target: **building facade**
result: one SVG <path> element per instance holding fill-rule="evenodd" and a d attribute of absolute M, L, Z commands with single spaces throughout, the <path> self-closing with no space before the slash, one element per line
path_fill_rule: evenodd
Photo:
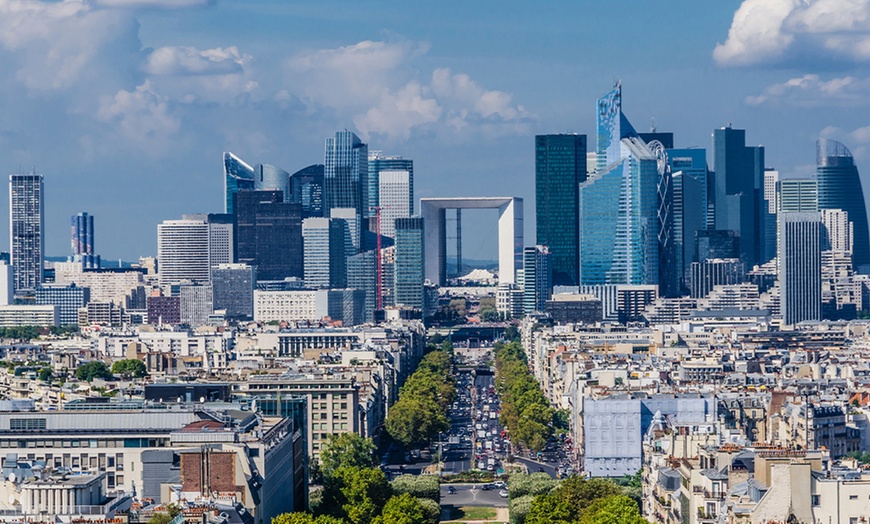
<path fill-rule="evenodd" d="M 301 204 L 284 201 L 284 193 L 279 190 L 265 190 L 261 191 L 242 191 L 236 194 L 235 200 L 236 212 L 235 219 L 236 261 L 256 267 L 258 278 L 262 280 L 282 280 L 288 277 L 303 277 L 302 209 Z"/>
<path fill-rule="evenodd" d="M 13 174 L 9 176 L 10 184 L 10 248 L 11 264 L 14 268 L 15 293 L 32 293 L 43 281 L 43 264 L 45 247 L 44 228 L 44 189 L 43 176 L 38 174 Z"/>
<path fill-rule="evenodd" d="M 236 319 L 253 319 L 253 292 L 256 281 L 256 270 L 248 264 L 222 264 L 211 267 L 213 294 L 213 304 L 214 310 L 225 310 L 227 318 Z"/>
<path fill-rule="evenodd" d="M 424 263 L 425 259 L 424 238 L 424 223 L 422 217 L 413 217 L 409 218 L 399 218 L 395 220 L 396 232 L 395 245 L 396 253 L 394 277 L 394 304 L 401 305 L 420 309 L 424 309 Z"/>
<path fill-rule="evenodd" d="M 230 214 L 234 214 L 234 203 L 233 196 L 240 190 L 254 190 L 254 168 L 242 160 L 237 156 L 230 152 L 224 152 L 223 156 L 225 213 Z"/>
<path fill-rule="evenodd" d="M 307 218 L 302 225 L 302 233 L 304 244 L 304 278 L 306 286 L 317 289 L 342 288 L 346 287 L 347 278 L 346 261 L 347 257 L 346 246 L 348 235 L 346 221 L 341 219 L 319 218 Z"/>
<path fill-rule="evenodd" d="M 78 310 L 88 304 L 90 300 L 90 290 L 87 288 L 77 287 L 74 283 L 68 286 L 54 284 L 56 285 L 43 285 L 36 289 L 35 294 L 35 305 L 52 305 L 56 307 L 58 315 L 58 324 L 61 326 L 78 326 Z"/>
<path fill-rule="evenodd" d="M 210 269 L 209 258 L 209 225 L 207 220 L 166 220 L 157 226 L 158 238 L 159 283 L 164 286 L 185 280 L 196 282 L 208 282 Z"/>

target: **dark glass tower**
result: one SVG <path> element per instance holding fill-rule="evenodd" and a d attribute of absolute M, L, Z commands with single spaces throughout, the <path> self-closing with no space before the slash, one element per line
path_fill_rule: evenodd
<path fill-rule="evenodd" d="M 348 131 L 335 132 L 335 136 L 326 139 L 325 148 L 324 177 L 324 215 L 329 217 L 329 211 L 334 208 L 354 208 L 359 216 L 365 216 L 368 212 L 368 147 L 353 133 Z"/>
<path fill-rule="evenodd" d="M 231 152 L 223 152 L 223 162 L 225 182 L 225 212 L 229 214 L 233 214 L 233 195 L 240 190 L 250 190 L 254 189 L 255 182 L 254 175 L 254 169 Z"/>
<path fill-rule="evenodd" d="M 553 285 L 579 286 L 579 244 L 578 227 L 579 215 L 578 198 L 579 184 L 587 180 L 586 163 L 587 140 L 585 135 L 567 134 L 535 136 L 536 200 L 536 244 L 548 247 L 550 251 Z"/>
<path fill-rule="evenodd" d="M 870 273 L 870 237 L 864 196 L 859 174 L 850 151 L 841 143 L 826 139 L 820 139 L 817 143 L 817 173 L 819 209 L 840 209 L 846 211 L 854 229 L 853 266 L 861 273 Z"/>
<path fill-rule="evenodd" d="M 248 264 L 255 267 L 257 278 L 263 280 L 282 280 L 288 277 L 303 278 L 303 253 L 301 204 L 284 202 L 283 191 L 267 190 L 265 191 L 239 191 L 234 196 L 236 257 L 239 263 Z"/>
<path fill-rule="evenodd" d="M 424 244 L 423 240 L 424 226 L 423 217 L 396 218 L 395 229 L 395 271 L 394 276 L 395 304 L 424 309 Z"/>
<path fill-rule="evenodd" d="M 324 164 L 315 164 L 306 167 L 291 175 L 290 179 L 291 189 L 291 196 L 290 201 L 301 204 L 303 219 L 313 217 L 320 217 L 324 216 L 323 209 L 323 194 Z"/>

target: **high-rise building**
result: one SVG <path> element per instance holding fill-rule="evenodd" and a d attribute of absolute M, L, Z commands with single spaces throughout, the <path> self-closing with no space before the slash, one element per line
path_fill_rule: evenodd
<path fill-rule="evenodd" d="M 181 323 L 181 300 L 179 296 L 169 296 L 159 292 L 146 297 L 146 309 L 149 323 L 154 325 L 163 324 L 175 325 Z"/>
<path fill-rule="evenodd" d="M 729 259 L 706 259 L 700 262 L 692 262 L 690 266 L 690 297 L 695 298 L 705 298 L 717 285 L 730 285 L 739 284 L 746 281 L 744 264 L 737 258 Z"/>
<path fill-rule="evenodd" d="M 424 245 L 424 222 L 422 217 L 396 218 L 394 288 L 394 305 L 424 309 L 424 262 L 425 258 Z"/>
<path fill-rule="evenodd" d="M 256 280 L 256 269 L 247 264 L 219 264 L 211 268 L 211 279 L 213 290 L 213 304 L 214 310 L 225 310 L 225 317 L 231 319 L 253 319 L 253 292 Z"/>
<path fill-rule="evenodd" d="M 327 138 L 325 142 L 324 185 L 323 191 L 324 205 L 324 216 L 330 216 L 329 211 L 334 208 L 353 208 L 361 218 L 368 215 L 368 147 L 351 131 L 339 131 L 332 137 Z M 360 245 L 359 239 L 355 244 Z"/>
<path fill-rule="evenodd" d="M 228 214 L 234 214 L 233 201 L 233 195 L 241 190 L 253 190 L 255 182 L 254 179 L 254 168 L 242 160 L 231 152 L 223 152 L 224 188 L 225 212 Z"/>
<path fill-rule="evenodd" d="M 822 225 L 822 250 L 832 250 L 834 251 L 847 252 L 850 256 L 854 247 L 854 225 L 849 219 L 848 213 L 842 210 L 836 209 L 820 209 L 820 214 Z"/>
<path fill-rule="evenodd" d="M 204 221 L 208 224 L 209 234 L 209 267 L 221 264 L 232 263 L 235 255 L 234 236 L 234 219 L 233 215 L 225 214 L 188 214 L 182 215 L 182 220 L 195 220 Z"/>
<path fill-rule="evenodd" d="M 44 237 L 44 188 L 42 175 L 32 173 L 30 174 L 10 174 L 10 242 L 11 264 L 14 268 L 15 293 L 31 293 L 43 283 Z"/>
<path fill-rule="evenodd" d="M 360 233 L 363 228 L 359 214 L 352 208 L 331 208 L 328 218 L 344 220 L 347 224 L 345 244 L 346 243 L 345 253 L 349 256 L 359 253 L 361 250 L 361 245 L 362 237 Z"/>
<path fill-rule="evenodd" d="M 553 286 L 552 278 L 551 255 L 547 246 L 525 246 L 523 262 L 523 313 L 530 313 L 536 311 L 544 311 L 545 303 L 551 298 Z"/>
<path fill-rule="evenodd" d="M 302 233 L 304 244 L 304 278 L 306 286 L 315 289 L 332 289 L 345 288 L 347 280 L 346 258 L 347 221 L 340 219 L 318 218 L 308 218 L 302 222 Z"/>
<path fill-rule="evenodd" d="M 378 173 L 379 187 L 378 195 L 380 210 L 380 235 L 391 238 L 395 238 L 395 220 L 399 218 L 406 218 L 413 215 L 413 166 L 408 170 L 383 170 Z"/>
<path fill-rule="evenodd" d="M 259 164 L 255 167 L 254 174 L 254 190 L 260 191 L 267 190 L 278 190 L 282 192 L 285 202 L 292 202 L 292 192 L 290 180 L 290 174 L 286 171 L 276 166 L 268 164 Z"/>
<path fill-rule="evenodd" d="M 392 219 L 412 216 L 414 212 L 414 173 L 413 160 L 404 158 L 400 156 L 388 156 L 379 151 L 370 151 L 368 157 L 368 209 L 364 216 L 369 217 L 375 216 L 375 212 L 371 208 L 375 206 L 380 206 L 382 219 L 381 228 L 384 235 L 392 237 L 383 232 L 385 212 L 395 208 L 397 214 Z M 385 188 L 391 193 L 385 201 L 381 195 L 385 187 L 382 181 L 385 173 L 391 173 L 388 177 L 388 184 Z M 388 218 L 387 222 L 391 223 Z"/>
<path fill-rule="evenodd" d="M 617 86 L 598 101 L 598 131 L 597 172 L 580 185 L 579 198 L 580 280 L 583 285 L 608 284 L 659 284 L 659 211 L 658 182 L 661 177 L 656 156 L 638 136 L 621 111 L 621 85 Z"/>
<path fill-rule="evenodd" d="M 14 268 L 5 261 L 0 261 L 0 306 L 2 306 L 14 304 Z"/>
<path fill-rule="evenodd" d="M 265 190 L 263 191 L 239 191 L 235 197 L 235 223 L 236 261 L 256 267 L 257 278 L 263 280 L 282 280 L 289 277 L 301 278 L 303 274 L 302 213 L 300 204 L 285 202 L 283 192 L 278 190 Z"/>
<path fill-rule="evenodd" d="M 764 148 L 760 146 L 756 147 L 746 147 L 745 130 L 734 129 L 729 126 L 713 130 L 713 165 L 715 216 L 715 229 L 720 230 L 730 230 L 737 231 L 740 237 L 740 257 L 748 267 L 765 262 L 761 255 L 766 252 L 765 240 L 766 222 L 773 219 L 766 211 L 762 204 L 764 191 Z"/>
<path fill-rule="evenodd" d="M 697 232 L 705 230 L 708 223 L 706 150 L 702 149 L 669 149 L 667 153 L 672 181 L 672 216 L 673 224 L 672 235 L 674 276 L 678 279 L 679 288 L 684 289 L 688 287 L 689 269 L 695 257 L 695 237 Z"/>
<path fill-rule="evenodd" d="M 870 273 L 870 232 L 868 228 L 867 213 L 861 181 L 851 153 L 843 144 L 829 139 L 820 139 L 817 143 L 817 165 L 816 178 L 818 182 L 819 209 L 840 209 L 848 213 L 849 220 L 853 223 L 854 233 L 853 265 L 859 273 Z"/>
<path fill-rule="evenodd" d="M 348 288 L 361 290 L 365 293 L 365 322 L 372 322 L 374 319 L 374 313 L 377 308 L 377 251 L 366 251 L 347 258 L 347 284 Z"/>
<path fill-rule="evenodd" d="M 290 178 L 291 184 L 291 201 L 302 205 L 302 218 L 319 217 L 324 216 L 323 205 L 324 164 L 314 164 L 306 167 L 292 174 Z"/>
<path fill-rule="evenodd" d="M 764 174 L 763 193 L 762 212 L 766 218 L 764 225 L 764 238 L 763 251 L 760 259 L 764 262 L 772 260 L 776 257 L 776 185 L 780 178 L 778 170 L 770 168 L 765 168 Z"/>
<path fill-rule="evenodd" d="M 94 241 L 94 221 L 92 216 L 85 212 L 71 216 L 71 245 L 73 261 L 81 262 L 86 269 L 96 269 L 100 267 L 100 257 L 95 254 Z"/>
<path fill-rule="evenodd" d="M 694 244 L 695 246 L 695 255 L 693 261 L 703 262 L 708 259 L 720 259 L 739 258 L 740 250 L 740 239 L 739 235 L 736 231 L 728 230 L 717 230 L 700 230 L 696 232 Z"/>
<path fill-rule="evenodd" d="M 197 282 L 208 282 L 210 269 L 209 256 L 209 225 L 207 220 L 197 219 L 183 220 L 166 220 L 157 226 L 158 236 L 158 249 L 159 281 L 162 286 L 186 280 Z"/>
<path fill-rule="evenodd" d="M 185 283 L 172 286 L 172 294 L 180 297 L 180 319 L 182 324 L 186 324 L 193 327 L 207 324 L 209 316 L 213 313 L 213 288 L 211 284 L 198 284 Z"/>
<path fill-rule="evenodd" d="M 568 134 L 540 135 L 535 137 L 536 212 L 536 244 L 549 247 L 550 252 L 554 285 L 579 285 L 579 209 L 578 205 L 579 185 L 587 180 L 586 150 L 587 144 L 586 135 Z"/>
<path fill-rule="evenodd" d="M 78 313 L 79 309 L 85 307 L 90 301 L 90 291 L 88 288 L 78 287 L 75 284 L 67 285 L 50 284 L 41 286 L 35 290 L 35 305 L 52 305 L 56 307 L 58 318 L 58 325 L 63 326 L 74 326 L 78 325 Z"/>
<path fill-rule="evenodd" d="M 818 188 L 815 180 L 779 180 L 777 187 L 778 254 L 777 259 L 780 290 L 780 310 L 785 324 L 790 325 L 803 321 L 821 319 L 821 223 L 818 208 Z"/>

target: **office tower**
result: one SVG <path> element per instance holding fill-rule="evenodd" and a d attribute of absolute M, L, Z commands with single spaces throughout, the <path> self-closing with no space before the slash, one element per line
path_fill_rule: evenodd
<path fill-rule="evenodd" d="M 100 257 L 95 254 L 94 241 L 94 224 L 93 217 L 87 213 L 80 213 L 71 217 L 71 244 L 73 261 L 81 262 L 84 268 L 89 269 L 96 269 L 100 267 Z"/>
<path fill-rule="evenodd" d="M 847 252 L 851 256 L 854 246 L 854 224 L 849 219 L 848 213 L 842 210 L 836 209 L 820 209 L 820 217 L 822 225 L 822 250 L 831 250 L 843 252 Z"/>
<path fill-rule="evenodd" d="M 347 257 L 346 253 L 347 221 L 340 219 L 318 218 L 307 218 L 302 223 L 302 235 L 304 243 L 304 278 L 306 287 L 317 289 L 345 288 L 347 280 L 346 261 Z"/>
<path fill-rule="evenodd" d="M 377 308 L 377 292 L 378 288 L 377 283 L 378 274 L 377 269 L 377 251 L 366 251 L 347 258 L 347 287 L 351 289 L 357 289 L 365 292 L 365 322 L 372 322 L 374 319 L 374 313 Z"/>
<path fill-rule="evenodd" d="M 158 249 L 159 281 L 161 286 L 167 285 L 185 280 L 196 282 L 207 282 L 209 278 L 209 225 L 207 221 L 198 219 L 190 220 L 166 220 L 157 226 L 158 236 Z"/>
<path fill-rule="evenodd" d="M 233 215 L 223 214 L 213 214 L 186 214 L 182 215 L 182 220 L 192 220 L 203 221 L 208 224 L 209 234 L 209 268 L 219 264 L 232 263 L 234 258 L 234 228 Z"/>
<path fill-rule="evenodd" d="M 819 209 L 840 209 L 846 212 L 854 228 L 853 265 L 859 273 L 870 273 L 870 233 L 868 229 L 867 215 L 862 186 L 857 168 L 850 152 L 843 144 L 829 139 L 820 139 L 817 143 L 817 165 L 816 178 L 818 182 Z"/>
<path fill-rule="evenodd" d="M 740 239 L 739 235 L 736 231 L 726 230 L 701 230 L 696 232 L 695 237 L 695 255 L 693 260 L 701 262 L 708 259 L 718 259 L 739 258 L 740 250 Z"/>
<path fill-rule="evenodd" d="M 259 164 L 255 167 L 254 176 L 254 190 L 260 191 L 269 190 L 278 190 L 282 192 L 285 202 L 290 202 L 292 193 L 289 173 L 281 168 L 268 164 Z"/>
<path fill-rule="evenodd" d="M 812 180 L 780 180 L 777 185 L 778 257 L 777 255 L 780 292 L 780 303 L 781 313 L 785 324 L 790 325 L 803 321 L 821 319 L 821 224 L 818 210 L 818 189 L 817 182 Z"/>
<path fill-rule="evenodd" d="M 404 158 L 400 156 L 386 156 L 380 151 L 370 151 L 368 157 L 368 212 L 363 216 L 372 217 L 376 216 L 372 206 L 380 206 L 382 221 L 381 225 L 383 233 L 385 211 L 389 211 L 394 206 L 398 206 L 397 214 L 391 218 L 408 217 L 414 215 L 414 173 L 413 160 Z M 381 195 L 384 188 L 382 181 L 384 173 L 390 173 L 389 178 L 392 184 L 399 184 L 399 188 L 388 184 L 387 189 L 394 192 L 385 202 Z M 387 223 L 391 223 L 388 218 Z"/>
<path fill-rule="evenodd" d="M 616 287 L 617 301 L 617 311 L 619 322 L 624 323 L 638 321 L 640 320 L 647 305 L 652 304 L 658 297 L 658 287 L 655 285 L 621 285 Z"/>
<path fill-rule="evenodd" d="M 762 262 L 773 260 L 776 256 L 776 185 L 779 180 L 779 171 L 769 168 L 765 168 L 764 174 L 762 212 L 766 218 L 764 225 L 764 248 L 761 257 Z"/>
<path fill-rule="evenodd" d="M 360 232 L 362 229 L 361 218 L 355 209 L 351 208 L 334 208 L 330 210 L 329 218 L 343 220 L 347 223 L 346 236 L 346 247 L 345 251 L 348 256 L 356 254 L 361 251 L 361 244 L 362 238 Z"/>
<path fill-rule="evenodd" d="M 524 279 L 523 284 L 523 313 L 530 313 L 536 311 L 544 311 L 544 306 L 551 296 L 553 287 L 552 276 L 551 255 L 547 246 L 529 246 L 524 249 L 523 266 Z"/>
<path fill-rule="evenodd" d="M 40 287 L 35 290 L 35 303 L 37 306 L 46 305 L 51 305 L 56 307 L 58 318 L 58 325 L 63 326 L 78 326 L 78 313 L 79 309 L 85 307 L 90 301 L 90 291 L 88 288 L 78 287 L 74 284 L 68 285 L 49 284 Z"/>
<path fill-rule="evenodd" d="M 394 299 L 395 305 L 417 308 L 422 310 L 424 306 L 424 262 L 425 258 L 424 245 L 424 222 L 422 217 L 412 217 L 408 218 L 398 218 L 395 222 L 395 250 Z"/>
<path fill-rule="evenodd" d="M 166 324 L 173 325 L 181 323 L 181 300 L 179 296 L 168 296 L 156 291 L 156 293 L 146 297 L 146 309 L 149 324 L 157 325 L 162 324 Z"/>
<path fill-rule="evenodd" d="M 637 133 L 638 137 L 648 144 L 654 141 L 657 141 L 661 143 L 665 149 L 674 149 L 674 134 L 671 132 L 659 132 L 653 129 L 649 132 L 641 132 Z"/>
<path fill-rule="evenodd" d="M 5 261 L 0 261 L 0 306 L 10 305 L 14 303 L 14 268 Z"/>
<path fill-rule="evenodd" d="M 745 143 L 745 130 L 734 129 L 729 126 L 714 130 L 713 135 L 713 153 L 715 224 L 716 230 L 730 230 L 737 231 L 740 237 L 740 257 L 748 267 L 765 262 L 761 255 L 766 252 L 765 240 L 766 222 L 773 219 L 766 213 L 762 204 L 764 188 L 764 147 L 747 147 Z"/>
<path fill-rule="evenodd" d="M 302 278 L 303 274 L 302 212 L 300 204 L 285 202 L 282 191 L 274 190 L 263 191 L 242 191 L 236 194 L 235 199 L 236 217 L 235 221 L 236 261 L 256 267 L 257 278 L 263 280 L 282 280 L 288 277 Z"/>
<path fill-rule="evenodd" d="M 621 111 L 621 86 L 617 86 L 598 101 L 598 171 L 581 184 L 579 194 L 580 280 L 583 285 L 608 284 L 657 284 L 659 264 L 659 211 L 658 184 L 660 177 L 656 156 L 638 137 Z"/>
<path fill-rule="evenodd" d="M 327 138 L 325 142 L 324 185 L 323 191 L 324 205 L 324 215 L 329 217 L 329 210 L 336 208 L 353 208 L 360 217 L 368 216 L 368 147 L 353 133 L 349 131 L 339 131 L 332 137 Z M 354 245 L 360 245 L 360 241 L 356 240 Z"/>
<path fill-rule="evenodd" d="M 213 288 L 211 284 L 199 284 L 185 283 L 177 286 L 173 285 L 173 295 L 180 296 L 180 317 L 181 323 L 194 327 L 207 324 L 209 316 L 213 314 Z"/>
<path fill-rule="evenodd" d="M 44 194 L 43 175 L 32 174 L 10 174 L 10 242 L 11 264 L 14 268 L 15 294 L 33 292 L 43 281 L 44 239 Z"/>
<path fill-rule="evenodd" d="M 746 279 L 744 264 L 737 258 L 729 259 L 709 259 L 699 262 L 692 262 L 690 266 L 690 297 L 695 298 L 705 298 L 717 285 L 731 285 L 743 283 Z"/>
<path fill-rule="evenodd" d="M 231 152 L 224 152 L 223 157 L 224 179 L 225 177 L 224 189 L 225 211 L 228 214 L 234 214 L 233 201 L 233 195 L 241 190 L 253 190 L 255 186 L 254 175 L 254 169 Z"/>
<path fill-rule="evenodd" d="M 706 229 L 708 219 L 706 150 L 702 149 L 671 149 L 667 151 L 672 180 L 672 208 L 673 226 L 672 233 L 674 260 L 674 272 L 681 289 L 685 289 L 689 280 L 689 269 L 695 257 L 695 237 L 697 232 Z"/>
<path fill-rule="evenodd" d="M 211 281 L 213 289 L 213 310 L 225 310 L 225 316 L 229 319 L 253 319 L 253 292 L 256 279 L 256 269 L 247 264 L 219 264 L 211 268 Z"/>
<path fill-rule="evenodd" d="M 319 217 L 324 216 L 323 207 L 323 196 L 324 164 L 314 164 L 306 167 L 294 173 L 290 176 L 291 188 L 291 201 L 302 205 L 302 218 Z"/>
<path fill-rule="evenodd" d="M 391 238 L 395 238 L 395 219 L 400 218 L 406 218 L 413 215 L 413 165 L 407 170 L 383 170 L 378 173 L 379 189 L 378 194 L 380 210 L 380 235 Z"/>
<path fill-rule="evenodd" d="M 587 146 L 585 135 L 568 134 L 540 135 L 535 136 L 536 216 L 536 244 L 548 246 L 551 254 L 553 285 L 579 285 L 579 242 L 578 231 L 579 213 L 578 203 L 579 185 L 587 180 L 586 152 Z"/>

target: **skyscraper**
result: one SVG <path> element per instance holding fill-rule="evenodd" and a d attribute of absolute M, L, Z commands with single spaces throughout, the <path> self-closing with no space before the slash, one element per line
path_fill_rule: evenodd
<path fill-rule="evenodd" d="M 366 251 L 347 258 L 347 284 L 348 288 L 361 290 L 365 293 L 365 322 L 370 322 L 374 320 L 374 312 L 377 308 L 377 251 Z"/>
<path fill-rule="evenodd" d="M 764 147 L 747 147 L 745 143 L 745 130 L 734 129 L 729 126 L 714 130 L 713 135 L 713 154 L 715 222 L 717 230 L 736 230 L 740 237 L 740 257 L 749 268 L 764 261 L 761 255 L 766 252 L 765 243 L 766 220 L 771 219 L 762 205 L 764 187 Z"/>
<path fill-rule="evenodd" d="M 368 147 L 353 133 L 349 131 L 339 131 L 332 137 L 327 138 L 325 142 L 324 185 L 323 193 L 324 197 L 324 215 L 329 217 L 329 211 L 334 208 L 353 208 L 361 218 L 368 215 Z M 360 245 L 360 241 L 356 241 L 355 245 Z"/>
<path fill-rule="evenodd" d="M 58 321 L 60 326 L 74 326 L 78 325 L 78 313 L 79 309 L 86 306 L 90 301 L 90 289 L 86 287 L 78 287 L 74 284 L 67 285 L 57 284 L 49 284 L 35 289 L 35 305 L 52 305 L 56 307 L 58 316 Z"/>
<path fill-rule="evenodd" d="M 707 182 L 706 151 L 702 149 L 671 149 L 667 151 L 672 180 L 672 198 L 674 274 L 684 290 L 690 280 L 689 269 L 695 257 L 695 237 L 697 232 L 705 230 L 707 225 Z"/>
<path fill-rule="evenodd" d="M 268 164 L 257 164 L 254 173 L 254 189 L 259 191 L 266 190 L 281 190 L 286 203 L 291 201 L 291 191 L 290 174 L 286 171 L 276 166 Z"/>
<path fill-rule="evenodd" d="M 236 261 L 256 267 L 257 278 L 261 280 L 282 280 L 288 277 L 302 278 L 303 274 L 303 253 L 301 204 L 285 202 L 283 192 L 279 190 L 264 190 L 262 191 L 240 191 L 235 196 L 235 227 Z"/>
<path fill-rule="evenodd" d="M 396 218 L 395 227 L 395 260 L 394 283 L 394 300 L 395 304 L 421 309 L 424 307 L 424 222 L 422 217 Z"/>
<path fill-rule="evenodd" d="M 413 160 L 404 158 L 400 156 L 386 156 L 380 151 L 370 151 L 368 157 L 368 206 L 382 206 L 381 215 L 383 220 L 384 213 L 398 204 L 400 210 L 407 208 L 407 213 L 394 215 L 393 219 L 400 217 L 408 217 L 414 214 L 414 171 Z M 384 186 L 381 181 L 383 173 L 390 173 L 387 188 L 394 191 L 388 201 L 384 201 L 381 196 Z M 368 209 L 364 216 L 371 217 L 375 216 L 374 210 Z M 397 182 L 402 184 L 400 195 L 395 193 Z M 382 235 L 384 225 L 382 219 Z M 407 183 L 407 190 L 403 187 Z M 402 199 L 398 203 L 396 199 Z"/>
<path fill-rule="evenodd" d="M 213 306 L 215 310 L 226 310 L 226 318 L 239 319 L 248 319 L 253 318 L 253 292 L 256 280 L 256 271 L 252 266 L 245 264 L 222 264 L 211 267 L 213 294 Z"/>
<path fill-rule="evenodd" d="M 536 221 L 536 243 L 548 247 L 551 254 L 553 285 L 579 285 L 579 245 L 578 226 L 579 216 L 578 205 L 579 185 L 587 180 L 586 159 L 587 140 L 585 135 L 567 134 L 539 135 L 535 137 L 536 199 L 535 203 Z"/>
<path fill-rule="evenodd" d="M 551 255 L 547 246 L 538 246 L 524 247 L 523 268 L 523 313 L 530 313 L 536 311 L 544 311 L 545 303 L 551 298 L 553 285 L 552 278 Z"/>
<path fill-rule="evenodd" d="M 789 325 L 808 320 L 821 320 L 821 224 L 818 210 L 818 193 L 816 180 L 780 180 L 777 185 L 778 257 L 777 255 L 780 292 L 780 306 L 784 323 Z"/>
<path fill-rule="evenodd" d="M 71 245 L 73 261 L 81 261 L 84 268 L 90 269 L 99 268 L 100 264 L 99 256 L 95 255 L 94 246 L 94 224 L 93 217 L 85 212 L 71 216 Z"/>
<path fill-rule="evenodd" d="M 162 286 L 187 280 L 194 282 L 208 282 L 210 269 L 209 256 L 209 226 L 207 220 L 197 219 L 183 219 L 181 220 L 166 220 L 157 226 L 158 236 L 158 251 L 159 281 Z"/>
<path fill-rule="evenodd" d="M 290 180 L 292 193 L 290 202 L 299 203 L 302 207 L 302 215 L 303 219 L 313 217 L 324 217 L 323 205 L 324 164 L 315 164 L 306 167 L 292 174 Z"/>
<path fill-rule="evenodd" d="M 817 143 L 817 167 L 816 176 L 818 183 L 819 209 L 840 209 L 848 213 L 849 220 L 853 223 L 854 231 L 853 267 L 860 273 L 870 273 L 870 234 L 863 191 L 858 171 L 850 151 L 841 143 L 827 139 L 820 139 Z"/>
<path fill-rule="evenodd" d="M 223 152 L 224 183 L 225 211 L 228 214 L 233 214 L 233 195 L 240 190 L 250 190 L 254 189 L 254 170 L 253 168 L 231 152 Z"/>
<path fill-rule="evenodd" d="M 380 208 L 380 232 L 382 236 L 395 238 L 395 219 L 400 218 L 406 218 L 413 215 L 413 177 L 412 170 L 383 170 L 379 172 L 379 190 L 378 195 Z"/>
<path fill-rule="evenodd" d="M 342 219 L 318 218 L 306 218 L 302 223 L 302 234 L 304 242 L 304 278 L 306 287 L 318 289 L 332 289 L 345 288 L 347 282 L 346 255 L 347 222 Z"/>
<path fill-rule="evenodd" d="M 843 252 L 852 253 L 854 248 L 854 225 L 849 219 L 847 212 L 837 209 L 821 209 L 820 213 L 822 225 L 822 250 L 833 250 Z"/>
<path fill-rule="evenodd" d="M 606 284 L 659 284 L 659 209 L 658 184 L 660 177 L 657 158 L 638 136 L 621 111 L 621 87 L 618 83 L 614 89 L 598 100 L 598 131 L 597 172 L 579 186 L 580 283 L 585 285 Z"/>
<path fill-rule="evenodd" d="M 44 188 L 42 175 L 32 173 L 30 174 L 10 174 L 10 244 L 11 260 L 14 270 L 15 294 L 32 292 L 43 283 L 44 237 Z"/>

